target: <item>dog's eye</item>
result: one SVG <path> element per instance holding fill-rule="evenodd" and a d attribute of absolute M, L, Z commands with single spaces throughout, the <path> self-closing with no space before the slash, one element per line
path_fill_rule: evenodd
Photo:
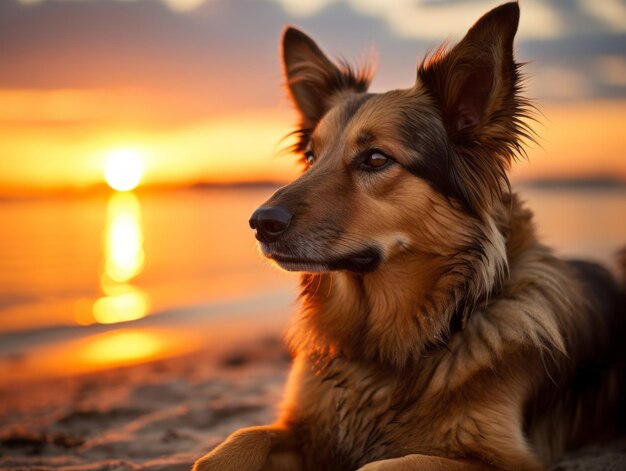
<path fill-rule="evenodd" d="M 362 169 L 370 171 L 379 170 L 385 168 L 392 160 L 381 152 L 375 150 L 368 153 L 363 161 L 362 160 L 361 167 Z"/>
<path fill-rule="evenodd" d="M 314 153 L 310 150 L 309 150 L 304 153 L 305 160 L 308 166 L 312 165 L 315 159 L 315 157 Z"/>

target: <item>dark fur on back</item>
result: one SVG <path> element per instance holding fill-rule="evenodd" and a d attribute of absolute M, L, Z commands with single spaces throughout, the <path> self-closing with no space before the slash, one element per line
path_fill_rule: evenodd
<path fill-rule="evenodd" d="M 625 297 L 609 271 L 599 265 L 585 261 L 569 261 L 567 267 L 571 274 L 580 284 L 585 301 L 586 328 L 572 330 L 566 339 L 567 356 L 557 358 L 555 366 L 550 365 L 547 371 L 550 375 L 538 389 L 526 408 L 526 431 L 547 454 L 549 449 L 553 458 L 559 456 L 554 450 L 575 449 L 585 444 L 607 440 L 626 432 L 626 419 L 623 396 L 625 390 L 626 352 L 623 345 L 623 339 L 626 332 L 626 318 L 623 301 Z"/>

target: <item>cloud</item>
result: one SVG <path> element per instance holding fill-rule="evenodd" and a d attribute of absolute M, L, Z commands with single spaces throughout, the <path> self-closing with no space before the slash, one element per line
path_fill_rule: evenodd
<path fill-rule="evenodd" d="M 551 97 L 552 99 L 567 100 L 581 99 L 589 98 L 592 94 L 592 88 L 591 84 L 585 75 L 574 70 L 557 66 L 548 66 L 537 69 L 533 74 L 528 89 L 528 95 L 535 97 Z"/>
<path fill-rule="evenodd" d="M 173 12 L 160 2 L 149 0 L 134 1 L 95 0 L 71 2 L 44 2 L 34 5 L 21 5 L 12 1 L 0 3 L 0 64 L 0 87 L 34 89 L 118 89 L 152 91 L 156 94 L 178 95 L 179 107 L 193 116 L 249 106 L 275 106 L 282 98 L 278 45 L 279 33 L 288 19 L 279 6 L 255 1 L 234 2 L 218 1 L 207 2 L 192 12 L 183 15 Z M 153 108 L 158 109 L 159 103 L 156 97 Z"/>
<path fill-rule="evenodd" d="M 407 37 L 422 38 L 440 38 L 444 35 L 449 35 L 450 31 L 459 32 L 465 32 L 473 22 L 490 9 L 501 4 L 501 0 L 478 0 L 463 2 L 416 2 L 409 0 L 395 1 L 390 9 L 390 3 L 383 0 L 349 0 L 357 11 L 366 12 L 385 19 L 389 22 L 393 30 Z M 520 37 L 545 38 L 557 37 L 563 33 L 564 26 L 551 8 L 544 2 L 537 0 L 526 0 L 523 5 L 524 15 L 533 21 L 523 22 L 520 27 Z M 448 31 L 442 31 L 443 24 Z"/>
<path fill-rule="evenodd" d="M 309 2 L 298 0 L 272 0 L 282 5 L 287 12 L 301 17 L 317 15 L 333 3 L 347 3 L 356 12 L 383 20 L 395 33 L 408 38 L 423 39 L 440 39 L 453 32 L 465 31 L 473 22 L 488 10 L 501 4 L 503 0 L 469 0 L 465 1 L 453 0 L 396 0 L 392 2 L 385 0 L 316 0 Z M 597 32 L 608 29 L 617 32 L 626 32 L 626 7 L 621 0 L 592 1 L 584 0 L 562 2 L 558 0 L 522 0 L 520 4 L 522 11 L 522 20 L 519 31 L 519 39 L 546 39 L 578 34 L 581 26 L 587 31 L 591 30 Z M 574 24 L 570 19 L 577 15 L 581 21 Z"/>
<path fill-rule="evenodd" d="M 163 0 L 172 10 L 177 11 L 183 12 L 187 11 L 191 11 L 203 4 L 206 0 Z"/>
<path fill-rule="evenodd" d="M 271 0 L 280 4 L 288 14 L 294 17 L 299 18 L 311 16 L 317 14 L 336 0 L 309 0 L 305 1 L 283 0 Z"/>
<path fill-rule="evenodd" d="M 329 55 L 357 59 L 372 48 L 378 51 L 379 69 L 372 87 L 376 91 L 413 85 L 417 61 L 448 37 L 460 38 L 475 19 L 502 0 L 445 1 L 315 0 L 308 2 L 290 0 L 187 0 L 169 0 L 169 4 L 161 0 L 44 0 L 28 5 L 11 0 L 0 2 L 0 88 L 45 89 L 124 89 L 128 94 L 137 89 L 152 97 L 146 99 L 153 110 L 163 109 L 163 114 L 173 119 L 191 119 L 238 108 L 271 107 L 285 104 L 278 45 L 284 24 L 295 24 L 314 37 Z M 626 90 L 619 82 L 619 58 L 626 58 L 626 33 L 621 32 L 622 17 L 611 19 L 625 3 L 611 0 L 604 7 L 588 6 L 591 2 L 521 0 L 521 30 L 516 43 L 520 61 L 531 61 L 528 70 L 544 80 L 578 76 L 578 87 L 588 98 L 626 96 Z M 560 91 L 558 86 L 539 85 L 536 89 L 541 99 L 564 99 L 573 95 Z"/>
<path fill-rule="evenodd" d="M 598 1 L 578 0 L 578 4 L 589 14 L 601 21 L 611 29 L 611 30 L 619 32 L 626 32 L 626 4 L 621 0 L 606 0 Z"/>
<path fill-rule="evenodd" d="M 598 58 L 597 57 L 595 65 L 601 80 L 608 85 L 619 87 L 626 87 L 626 57 L 620 56 L 602 56 Z"/>
<path fill-rule="evenodd" d="M 152 0 L 155 1 L 159 1 L 170 8 L 172 11 L 181 12 L 185 12 L 192 11 L 206 2 L 212 0 Z M 17 0 L 18 2 L 26 5 L 35 4 L 41 3 L 45 1 L 51 1 L 49 0 Z M 63 0 L 68 2 L 87 1 L 92 1 L 90 0 Z M 123 0 L 126 1 L 136 1 L 134 0 Z"/>

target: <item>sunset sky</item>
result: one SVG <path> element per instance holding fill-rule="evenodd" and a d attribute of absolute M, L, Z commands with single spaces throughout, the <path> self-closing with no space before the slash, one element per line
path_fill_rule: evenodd
<path fill-rule="evenodd" d="M 103 182 L 104 161 L 113 153 L 126 152 L 139 156 L 145 168 L 144 182 L 156 184 L 188 184 L 200 181 L 219 182 L 289 179 L 298 170 L 290 157 L 277 157 L 281 138 L 290 131 L 294 116 L 283 89 L 278 44 L 283 26 L 293 23 L 312 35 L 329 55 L 357 59 L 377 50 L 378 70 L 372 91 L 412 86 L 417 61 L 447 39 L 458 40 L 483 12 L 502 2 L 489 0 L 447 1 L 317 0 L 2 0 L 0 10 L 0 194 L 18 194 L 92 185 Z M 517 164 L 516 179 L 606 175 L 626 177 L 626 0 L 585 1 L 521 0 L 521 25 L 517 40 L 518 60 L 530 63 L 524 68 L 530 75 L 527 93 L 544 113 L 536 127 L 542 148 L 530 149 L 530 161 Z"/>

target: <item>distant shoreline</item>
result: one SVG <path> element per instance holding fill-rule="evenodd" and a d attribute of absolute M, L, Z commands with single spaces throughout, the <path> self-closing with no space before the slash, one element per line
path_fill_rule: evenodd
<path fill-rule="evenodd" d="M 573 189 L 577 190 L 600 189 L 626 189 L 626 180 L 621 179 L 608 176 L 598 176 L 600 177 L 582 178 L 542 178 L 523 180 L 517 182 L 518 186 L 546 189 Z"/>
<path fill-rule="evenodd" d="M 626 189 L 626 179 L 616 177 L 599 175 L 590 177 L 567 177 L 563 178 L 543 177 L 527 179 L 514 180 L 513 186 L 549 190 L 571 190 Z M 240 181 L 220 182 L 204 181 L 183 185 L 146 185 L 138 187 L 133 193 L 139 194 L 160 192 L 228 190 L 248 190 L 277 188 L 288 183 L 283 181 L 265 180 L 258 181 Z M 0 193 L 0 202 L 22 201 L 72 197 L 84 197 L 98 195 L 108 195 L 116 192 L 103 183 L 87 187 L 71 187 L 47 191 L 29 190 L 17 191 L 13 193 Z"/>

